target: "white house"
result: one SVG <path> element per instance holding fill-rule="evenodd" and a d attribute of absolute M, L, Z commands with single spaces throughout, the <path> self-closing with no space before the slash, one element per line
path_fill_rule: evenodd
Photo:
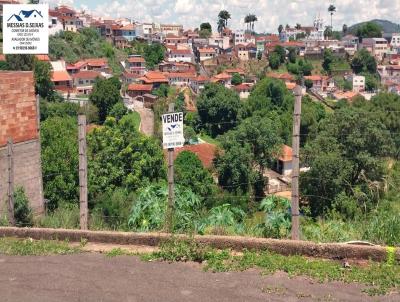
<path fill-rule="evenodd" d="M 170 62 L 189 62 L 189 63 L 193 62 L 193 55 L 191 50 L 189 49 L 169 49 L 168 60 Z"/>
<path fill-rule="evenodd" d="M 357 92 L 357 93 L 365 91 L 365 78 L 364 76 L 354 75 L 352 76 L 353 92 Z"/>
<path fill-rule="evenodd" d="M 198 49 L 199 55 L 199 59 L 200 61 L 204 61 L 215 57 L 216 56 L 216 52 L 214 48 L 200 48 Z"/>

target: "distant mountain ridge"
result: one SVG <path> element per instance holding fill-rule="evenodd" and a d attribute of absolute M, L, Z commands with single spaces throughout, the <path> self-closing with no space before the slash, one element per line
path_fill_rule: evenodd
<path fill-rule="evenodd" d="M 368 22 L 372 22 L 381 26 L 385 34 L 386 33 L 395 33 L 400 32 L 400 25 L 395 23 L 388 20 L 376 19 L 375 19 L 368 21 L 355 24 L 350 27 L 349 27 L 348 31 L 351 32 L 355 32 L 357 28 L 358 27 Z"/>

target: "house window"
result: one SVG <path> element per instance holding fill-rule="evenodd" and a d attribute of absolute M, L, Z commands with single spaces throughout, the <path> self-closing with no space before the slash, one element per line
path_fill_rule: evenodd
<path fill-rule="evenodd" d="M 83 80 L 79 80 L 79 84 L 82 85 L 84 83 Z"/>

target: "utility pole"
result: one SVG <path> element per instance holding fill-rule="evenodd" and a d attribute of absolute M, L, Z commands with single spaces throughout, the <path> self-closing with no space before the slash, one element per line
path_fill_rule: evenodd
<path fill-rule="evenodd" d="M 12 138 L 9 138 L 7 142 L 7 147 L 8 169 L 8 219 L 9 223 L 11 226 L 15 226 L 14 207 L 14 172 L 13 151 L 13 142 Z"/>
<path fill-rule="evenodd" d="M 87 167 L 86 144 L 86 115 L 78 115 L 79 147 L 79 175 L 80 197 L 80 226 L 81 230 L 88 230 L 88 201 L 87 178 Z"/>
<path fill-rule="evenodd" d="M 292 165 L 292 184 L 291 205 L 292 223 L 291 236 L 292 240 L 299 240 L 299 176 L 299 156 L 300 134 L 301 112 L 302 88 L 300 85 L 297 85 L 294 91 L 295 97 L 294 109 L 293 122 L 293 127 L 292 148 L 293 152 Z"/>
<path fill-rule="evenodd" d="M 166 219 L 167 219 L 166 224 L 166 228 L 168 232 L 172 233 L 173 229 L 173 224 L 174 202 L 174 148 L 168 148 L 168 205 Z M 168 112 L 173 114 L 174 110 L 174 103 L 170 103 Z"/>

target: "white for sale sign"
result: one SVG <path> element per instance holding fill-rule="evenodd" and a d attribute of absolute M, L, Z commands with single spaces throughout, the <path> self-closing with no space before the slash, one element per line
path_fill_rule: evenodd
<path fill-rule="evenodd" d="M 183 122 L 183 112 L 177 113 L 170 113 L 162 115 L 163 135 L 163 148 L 166 149 L 180 147 L 184 145 Z"/>
<path fill-rule="evenodd" d="M 48 19 L 49 21 L 48 13 L 49 9 L 48 4 L 3 4 L 3 54 L 48 54 L 48 46 L 49 36 Z"/>

